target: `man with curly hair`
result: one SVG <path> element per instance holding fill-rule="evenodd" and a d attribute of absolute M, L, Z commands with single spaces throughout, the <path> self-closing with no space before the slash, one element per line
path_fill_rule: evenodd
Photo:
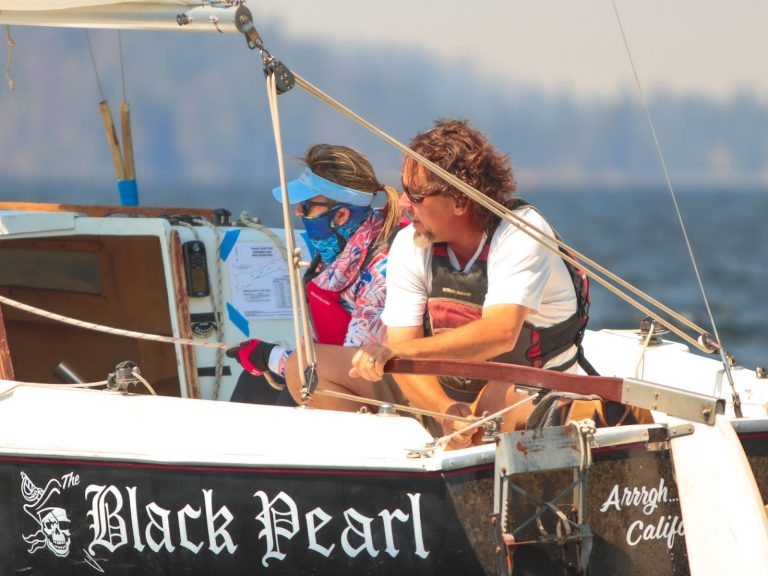
<path fill-rule="evenodd" d="M 585 317 L 579 318 L 575 282 L 563 259 L 519 228 L 499 218 L 408 157 L 403 163 L 400 208 L 411 220 L 411 224 L 399 232 L 389 252 L 386 305 L 382 317 L 388 331 L 384 344 L 365 344 L 354 356 L 350 375 L 370 381 L 382 380 L 384 363 L 394 357 L 492 360 L 560 370 L 575 370 Z M 410 144 L 413 150 L 507 208 L 544 233 L 553 236 L 553 230 L 534 207 L 518 199 L 509 158 L 495 149 L 485 136 L 465 121 L 441 120 L 435 127 L 416 136 Z M 416 407 L 442 413 L 470 415 L 470 405 L 486 382 L 453 378 L 398 374 L 394 378 L 406 401 Z M 529 403 L 511 417 L 522 423 L 531 408 Z M 455 427 L 447 418 L 442 425 L 446 433 Z M 526 397 L 513 390 L 507 401 Z"/>

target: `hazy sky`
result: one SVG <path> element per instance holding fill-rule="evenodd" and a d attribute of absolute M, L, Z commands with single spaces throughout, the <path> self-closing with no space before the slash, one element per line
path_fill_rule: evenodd
<path fill-rule="evenodd" d="M 285 0 L 277 2 L 255 2 L 248 4 L 268 45 L 269 30 L 259 25 L 258 18 L 279 19 L 287 32 L 334 41 L 343 40 L 419 46 L 442 57 L 475 68 L 484 76 L 497 76 L 505 81 L 534 82 L 552 89 L 563 89 L 586 95 L 613 95 L 627 88 L 634 90 L 634 80 L 611 0 L 396 0 Z M 645 91 L 661 88 L 690 92 L 703 92 L 722 97 L 747 88 L 768 98 L 768 74 L 764 73 L 768 49 L 768 0 L 615 0 Z"/>

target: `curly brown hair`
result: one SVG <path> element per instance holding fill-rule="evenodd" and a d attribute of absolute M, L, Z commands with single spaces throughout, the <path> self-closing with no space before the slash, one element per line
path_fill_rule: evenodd
<path fill-rule="evenodd" d="M 494 147 L 485 135 L 470 125 L 467 120 L 441 119 L 436 122 L 434 128 L 418 134 L 409 144 L 413 150 L 473 187 L 488 197 L 505 206 L 509 205 L 514 198 L 517 190 L 512 168 L 509 158 Z M 501 219 L 477 203 L 472 203 L 471 208 L 474 221 L 489 233 L 495 229 Z M 440 190 L 442 194 L 462 198 L 464 194 L 427 170 L 423 171 L 429 190 Z M 418 163 L 406 161 L 404 168 L 408 167 L 412 179 L 419 168 Z"/>

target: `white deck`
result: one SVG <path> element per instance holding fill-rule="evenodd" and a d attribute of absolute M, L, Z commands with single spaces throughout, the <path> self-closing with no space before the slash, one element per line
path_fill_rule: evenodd
<path fill-rule="evenodd" d="M 665 341 L 659 346 L 648 347 L 644 352 L 639 335 L 632 331 L 603 330 L 598 332 L 587 331 L 584 341 L 585 355 L 601 375 L 635 378 L 696 393 L 721 397 L 726 400 L 726 415 L 734 417 L 731 394 L 731 390 L 718 355 L 704 356 L 698 353 L 690 353 L 686 345 Z M 744 417 L 765 418 L 768 399 L 768 379 L 758 379 L 754 371 L 737 366 L 730 370 L 742 403 Z M 664 415 L 656 413 L 654 417 L 658 421 L 664 421 Z"/>
<path fill-rule="evenodd" d="M 336 467 L 421 470 L 448 469 L 493 461 L 493 445 L 452 452 L 439 451 L 429 459 L 408 457 L 411 449 L 422 449 L 433 439 L 413 418 L 252 405 L 74 389 L 57 389 L 22 386 L 0 400 L 0 454 L 72 456 L 84 458 L 194 464 L 224 464 L 254 466 Z M 705 393 L 711 392 L 721 379 L 722 370 L 716 360 L 688 353 L 683 345 L 667 343 L 646 351 L 644 374 L 646 380 Z M 588 333 L 586 350 L 589 358 L 603 375 L 635 376 L 628 371 L 635 366 L 641 348 L 632 334 L 607 332 Z M 765 423 L 765 381 L 756 379 L 753 371 L 741 369 L 735 371 L 746 414 Z M 11 387 L 11 383 L 0 381 L 0 393 Z M 664 414 L 655 414 L 657 421 L 664 421 Z M 727 387 L 724 396 L 731 398 Z"/>
<path fill-rule="evenodd" d="M 310 409 L 288 408 L 140 395 L 124 395 L 102 391 L 21 387 L 0 400 L 0 453 L 9 454 L 70 456 L 80 458 L 192 464 L 218 464 L 325 468 L 330 467 L 393 469 L 425 469 L 439 467 L 439 461 L 408 458 L 409 449 L 424 447 L 432 438 L 413 418 L 342 413 Z M 0 393 L 9 388 L 9 383 L 0 381 Z"/>

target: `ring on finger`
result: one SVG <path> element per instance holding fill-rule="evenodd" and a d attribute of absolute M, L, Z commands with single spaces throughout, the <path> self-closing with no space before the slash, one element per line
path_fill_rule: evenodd
<path fill-rule="evenodd" d="M 375 362 L 375 358 L 373 357 L 369 357 L 368 359 L 368 363 L 370 364 L 374 364 Z"/>

